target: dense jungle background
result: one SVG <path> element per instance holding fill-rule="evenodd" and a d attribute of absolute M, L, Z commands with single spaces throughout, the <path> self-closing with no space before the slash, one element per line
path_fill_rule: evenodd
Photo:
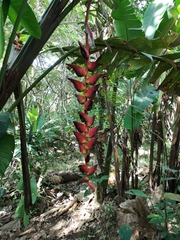
<path fill-rule="evenodd" d="M 180 239 L 180 159 L 179 154 L 180 124 L 180 0 L 149 1 L 139 0 L 42 0 L 0 0 L 0 206 L 0 239 L 52 239 L 105 240 L 166 239 L 171 240 Z"/>

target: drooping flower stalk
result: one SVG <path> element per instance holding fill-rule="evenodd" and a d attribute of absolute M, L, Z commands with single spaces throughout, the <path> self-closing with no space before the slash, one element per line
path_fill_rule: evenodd
<path fill-rule="evenodd" d="M 89 11 L 91 0 L 89 0 L 87 6 L 86 18 L 85 21 L 86 37 L 85 46 L 80 41 L 79 44 L 81 53 L 84 60 L 84 67 L 78 65 L 72 64 L 66 64 L 73 69 L 76 74 L 80 79 L 76 79 L 68 78 L 74 86 L 78 93 L 75 95 L 79 104 L 83 105 L 83 111 L 79 112 L 79 115 L 81 122 L 74 121 L 74 124 L 77 130 L 73 132 L 79 144 L 79 148 L 81 153 L 83 154 L 85 163 L 78 166 L 81 173 L 85 175 L 81 182 L 88 182 L 89 187 L 93 190 L 95 190 L 95 187 L 93 183 L 89 178 L 90 175 L 93 175 L 96 170 L 97 165 L 89 166 L 90 158 L 90 152 L 94 145 L 96 141 L 96 134 L 98 130 L 98 126 L 93 127 L 95 116 L 89 116 L 89 113 L 93 106 L 93 100 L 96 93 L 99 87 L 99 84 L 96 84 L 98 80 L 102 75 L 98 74 L 91 75 L 96 69 L 100 65 L 96 62 L 91 62 L 89 58 L 90 58 L 90 52 L 89 37 L 93 44 L 94 44 L 92 33 L 88 25 L 88 19 Z"/>

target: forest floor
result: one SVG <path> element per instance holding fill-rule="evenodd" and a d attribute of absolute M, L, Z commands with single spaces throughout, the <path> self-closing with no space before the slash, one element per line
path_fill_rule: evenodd
<path fill-rule="evenodd" d="M 117 201 L 116 186 L 113 179 L 109 179 L 108 193 L 102 205 L 97 204 L 94 192 L 91 192 L 88 196 L 84 197 L 85 190 L 87 187 L 87 183 L 79 184 L 79 180 L 69 182 L 62 184 L 57 184 L 41 185 L 41 197 L 39 197 L 32 210 L 28 226 L 24 228 L 22 219 L 14 218 L 14 214 L 20 197 L 17 192 L 16 187 L 17 182 L 12 180 L 4 184 L 6 191 L 0 198 L 0 239 L 5 240 L 21 240 L 30 239 L 35 240 L 44 239 L 55 240 L 53 239 L 72 240 L 119 240 L 119 229 L 121 229 L 122 239 L 128 240 L 129 228 L 131 233 L 131 240 L 139 239 L 140 240 L 160 239 L 160 237 L 156 230 L 156 228 L 148 223 L 147 216 L 150 212 L 146 202 L 141 198 L 130 199 L 128 200 L 122 199 L 122 203 L 118 205 Z M 10 172 L 7 172 L 6 177 L 3 181 L 7 180 Z"/>

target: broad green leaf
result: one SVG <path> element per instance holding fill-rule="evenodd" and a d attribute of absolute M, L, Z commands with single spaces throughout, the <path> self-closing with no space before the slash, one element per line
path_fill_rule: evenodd
<path fill-rule="evenodd" d="M 152 216 L 151 221 L 150 219 L 149 223 L 156 224 L 160 223 L 164 223 L 165 219 L 164 221 L 164 217 L 154 214 L 150 214 L 155 216 Z M 149 219 L 149 216 L 148 217 Z"/>
<path fill-rule="evenodd" d="M 135 130 L 138 127 L 142 120 L 143 116 L 143 111 L 151 104 L 156 102 L 159 94 L 153 86 L 148 85 L 144 91 L 140 90 L 134 95 L 133 105 L 130 105 L 127 110 L 124 119 L 124 124 L 125 128 L 131 131 Z"/>
<path fill-rule="evenodd" d="M 164 195 L 165 198 L 168 198 L 172 200 L 180 202 L 180 195 L 179 194 L 169 193 L 167 191 Z"/>
<path fill-rule="evenodd" d="M 152 50 L 154 55 L 157 55 L 154 51 L 166 49 L 168 48 L 168 44 L 166 40 L 164 39 L 154 39 L 150 40 L 145 37 L 138 37 L 140 38 L 136 38 L 129 41 L 129 44 L 134 47 L 140 52 L 152 54 Z"/>
<path fill-rule="evenodd" d="M 35 179 L 33 178 L 31 178 L 30 181 L 31 189 L 32 201 L 33 205 L 36 201 L 37 197 L 37 192 L 38 194 L 37 189 L 37 184 Z M 23 178 L 21 178 L 17 185 L 16 189 L 22 191 L 23 191 L 24 188 L 23 183 Z"/>
<path fill-rule="evenodd" d="M 161 178 L 161 182 L 168 181 L 176 179 L 175 177 L 164 177 L 166 178 Z"/>
<path fill-rule="evenodd" d="M 140 52 L 148 53 L 152 54 L 152 49 L 153 50 L 162 50 L 168 48 L 168 44 L 165 39 L 156 39 L 150 40 L 144 37 L 140 37 L 132 39 L 128 42 L 119 38 L 115 37 L 116 38 L 112 37 L 114 38 L 110 38 L 105 41 L 101 39 L 100 38 L 96 39 L 95 43 L 97 47 L 98 50 L 101 49 L 107 48 L 108 46 L 108 50 L 111 52 L 115 49 L 126 51 L 127 54 L 129 54 L 133 52 L 135 53 Z M 153 53 L 155 56 L 156 54 Z"/>
<path fill-rule="evenodd" d="M 143 191 L 135 189 L 129 189 L 131 190 L 124 192 L 127 194 L 133 195 L 144 198 L 148 198 L 148 195 L 144 194 Z"/>
<path fill-rule="evenodd" d="M 3 16 L 4 20 L 3 18 L 4 22 L 5 23 L 7 17 L 10 4 L 10 0 L 3 0 L 2 6 L 3 10 Z"/>
<path fill-rule="evenodd" d="M 29 5 L 27 4 L 24 10 L 21 21 L 22 26 L 26 29 L 29 34 L 36 38 L 40 38 L 41 36 L 41 30 L 39 25 L 37 21 L 33 11 Z M 8 14 L 11 21 L 14 24 L 20 8 L 23 0 L 11 0 L 10 6 Z"/>
<path fill-rule="evenodd" d="M 155 70 L 152 75 L 152 77 L 151 77 L 149 82 L 151 83 L 155 83 L 156 79 L 157 81 L 158 79 L 161 75 L 163 72 L 167 71 L 172 67 L 168 64 L 163 62 L 159 62 L 159 63 L 155 69 Z"/>
<path fill-rule="evenodd" d="M 118 51 L 116 50 L 118 49 L 113 49 L 111 50 L 109 49 L 102 54 L 101 55 L 98 60 L 98 64 L 99 62 L 102 66 L 102 70 L 103 69 L 109 64 L 112 64 L 113 60 L 112 62 L 113 59 L 116 55 Z"/>
<path fill-rule="evenodd" d="M 177 90 L 174 88 L 178 88 L 180 87 L 179 84 L 180 86 L 179 82 L 180 78 L 179 70 L 176 70 L 172 68 L 171 70 L 166 77 L 162 83 L 160 84 L 159 89 L 163 91 L 168 91 L 168 93 L 174 93 L 174 90 Z"/>
<path fill-rule="evenodd" d="M 155 34 L 154 38 L 165 38 L 168 43 L 170 43 L 174 41 L 175 40 L 177 36 L 176 35 L 178 34 L 173 33 L 173 35 L 170 35 L 169 33 L 170 29 L 172 32 L 172 29 L 175 30 L 175 20 L 168 10 L 168 11 L 165 12 L 158 28 Z"/>
<path fill-rule="evenodd" d="M 24 187 L 23 186 L 23 179 L 22 176 L 16 187 L 17 190 L 23 191 Z"/>
<path fill-rule="evenodd" d="M 127 53 L 124 51 L 118 51 L 115 57 L 114 57 L 112 62 L 107 72 L 108 77 L 109 76 L 112 76 L 113 72 L 119 68 L 121 63 L 123 62 L 124 65 L 127 57 L 128 58 L 129 57 Z"/>
<path fill-rule="evenodd" d="M 100 183 L 104 181 L 107 181 L 108 179 L 108 175 L 104 175 L 99 179 L 95 178 L 97 179 L 95 179 L 96 183 Z"/>
<path fill-rule="evenodd" d="M 143 21 L 143 27 L 142 27 L 145 33 L 145 36 L 149 39 L 153 39 L 156 32 L 162 20 L 164 14 L 169 7 L 170 6 L 173 4 L 173 0 L 166 0 L 162 1 L 156 0 L 155 1 L 149 4 L 147 9 L 146 10 Z"/>
<path fill-rule="evenodd" d="M 16 209 L 14 217 L 19 218 L 23 218 L 24 216 L 25 209 L 24 208 L 24 196 L 22 196 L 20 200 L 17 208 Z"/>
<path fill-rule="evenodd" d="M 4 28 L 3 30 L 4 24 L 3 10 L 2 8 L 2 0 L 0 0 L 0 59 L 2 58 L 4 50 Z"/>
<path fill-rule="evenodd" d="M 132 236 L 132 232 L 130 228 L 129 227 L 129 226 L 124 225 L 120 227 L 118 233 L 119 231 L 119 236 L 121 240 L 130 240 L 131 236 Z"/>
<path fill-rule="evenodd" d="M 37 184 L 35 179 L 33 178 L 31 178 L 30 181 L 31 187 L 32 201 L 33 205 L 36 201 L 38 192 L 37 189 Z"/>
<path fill-rule="evenodd" d="M 140 124 L 143 118 L 143 113 L 138 112 L 136 111 L 132 111 L 134 110 L 133 106 L 129 106 L 126 112 L 124 119 L 124 125 L 126 129 L 132 131 L 136 129 L 137 129 L 137 128 Z"/>
<path fill-rule="evenodd" d="M 169 166 L 165 165 L 161 167 L 163 168 L 162 169 L 166 171 L 171 171 L 169 172 L 175 173 L 179 172 L 179 170 L 173 169 L 172 170 Z"/>
<path fill-rule="evenodd" d="M 42 115 L 38 118 L 37 127 L 37 131 L 40 130 L 41 130 L 41 129 L 45 123 L 46 121 L 43 115 Z"/>
<path fill-rule="evenodd" d="M 0 113 L 0 139 L 4 138 L 3 137 L 6 133 L 8 128 L 9 120 L 9 112 L 4 112 L 6 113 Z"/>
<path fill-rule="evenodd" d="M 28 216 L 24 210 L 23 222 L 25 229 L 28 225 L 30 216 L 29 217 L 29 213 Z"/>
<path fill-rule="evenodd" d="M 135 94 L 134 98 L 134 102 L 133 104 L 137 110 L 137 111 L 141 111 L 140 112 L 145 110 L 148 106 L 156 101 L 159 93 L 158 92 L 155 88 L 155 87 L 148 85 L 144 91 L 140 90 Z"/>
<path fill-rule="evenodd" d="M 3 175 L 12 159 L 15 145 L 14 138 L 12 135 L 6 134 L 0 141 L 0 174 L 2 174 Z"/>
<path fill-rule="evenodd" d="M 167 235 L 167 231 L 163 231 L 165 232 L 162 232 L 161 236 L 162 240 L 163 238 L 164 240 Z"/>
<path fill-rule="evenodd" d="M 128 61 L 129 68 L 127 68 L 131 71 L 133 71 L 141 68 L 150 63 L 152 61 L 148 58 L 143 56 L 138 57 L 140 58 L 135 58 L 129 62 Z"/>
<path fill-rule="evenodd" d="M 129 1 L 130 0 L 125 0 L 119 1 L 121 0 L 116 0 L 115 3 L 115 8 L 117 5 L 117 7 L 112 13 L 112 17 L 116 20 L 114 21 L 116 30 L 116 35 L 120 37 L 125 40 L 129 40 L 133 38 L 139 37 L 144 35 L 142 31 L 141 26 L 142 25 L 140 21 L 136 16 L 133 8 Z"/>
<path fill-rule="evenodd" d="M 31 111 L 28 111 L 28 116 L 29 114 L 30 121 L 32 125 L 32 131 L 35 132 L 37 131 L 37 124 L 39 113 L 38 109 L 34 108 L 34 107 L 33 105 Z"/>
<path fill-rule="evenodd" d="M 180 57 L 180 52 L 174 52 L 171 54 L 166 54 L 162 56 L 167 59 L 167 58 L 173 60 L 179 59 Z"/>

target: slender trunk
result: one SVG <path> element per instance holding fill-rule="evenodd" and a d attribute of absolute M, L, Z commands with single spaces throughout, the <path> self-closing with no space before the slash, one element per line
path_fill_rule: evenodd
<path fill-rule="evenodd" d="M 18 111 L 20 130 L 21 149 L 21 155 L 22 173 L 23 177 L 24 195 L 24 201 L 25 211 L 27 215 L 29 212 L 29 206 L 33 205 L 32 204 L 31 189 L 30 182 L 30 178 L 28 164 L 28 155 L 26 143 L 26 135 L 25 124 L 24 113 L 23 104 L 22 102 L 18 104 L 17 109 L 18 107 Z M 14 92 L 16 100 L 20 95 L 21 93 L 20 89 L 20 86 L 18 86 Z"/>
<path fill-rule="evenodd" d="M 156 114 L 154 111 L 153 115 L 152 128 L 151 138 L 150 149 L 150 154 L 149 169 L 149 190 L 151 190 L 153 186 L 153 168 L 154 152 L 155 138 L 156 122 Z"/>
<path fill-rule="evenodd" d="M 180 97 L 177 97 L 177 107 L 175 117 L 175 125 L 174 129 L 172 142 L 171 147 L 169 163 L 169 168 L 174 169 L 179 169 L 178 157 L 179 153 L 179 149 L 180 133 Z M 176 189 L 176 179 L 172 179 L 174 180 L 170 180 L 168 184 L 169 186 L 169 191 L 174 192 Z M 169 177 L 177 178 L 173 172 L 169 172 Z"/>

